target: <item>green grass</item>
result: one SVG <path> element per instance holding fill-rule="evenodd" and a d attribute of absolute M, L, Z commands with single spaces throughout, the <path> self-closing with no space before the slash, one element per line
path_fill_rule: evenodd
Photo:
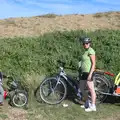
<path fill-rule="evenodd" d="M 15 78 L 19 78 L 24 86 L 26 86 L 28 89 L 33 90 L 38 86 L 45 76 L 46 76 L 57 71 L 57 60 L 60 59 L 66 62 L 68 66 L 77 68 L 77 65 L 84 51 L 82 46 L 79 42 L 77 38 L 79 37 L 86 36 L 90 37 L 93 40 L 92 45 L 96 52 L 97 64 L 97 68 L 104 69 L 112 72 L 117 74 L 119 72 L 120 58 L 120 46 L 120 39 L 119 41 L 120 35 L 120 31 L 118 30 L 99 30 L 92 32 L 79 31 L 53 32 L 55 33 L 44 34 L 43 36 L 35 37 L 31 37 L 23 38 L 25 37 L 5 38 L 1 38 L 0 41 L 1 42 L 0 47 L 1 54 L 0 55 L 0 67 L 3 72 L 9 75 L 13 75 Z"/>
<path fill-rule="evenodd" d="M 86 113 L 83 108 L 80 107 L 80 104 L 78 104 L 74 103 L 71 99 L 67 99 L 62 102 L 62 103 L 55 105 L 49 105 L 45 103 L 39 99 L 39 101 L 38 103 L 35 97 L 33 97 L 31 103 L 29 103 L 27 113 L 28 111 L 28 115 L 27 119 L 30 120 L 37 120 L 41 119 L 46 120 L 79 120 L 79 119 L 84 120 L 119 120 L 120 116 L 119 112 L 120 106 L 120 98 L 110 97 L 108 97 L 105 103 L 97 104 L 97 111 L 95 112 Z M 68 104 L 68 107 L 63 107 L 64 102 L 66 104 Z M 37 95 L 39 96 L 39 92 Z"/>
<path fill-rule="evenodd" d="M 28 115 L 28 120 L 37 120 L 41 119 L 46 120 L 80 120 L 78 119 L 85 120 L 105 120 L 119 119 L 119 112 L 120 104 L 102 104 L 97 106 L 97 112 L 90 113 L 86 113 L 83 109 L 81 109 L 79 105 L 67 100 L 62 102 L 68 103 L 66 104 L 70 105 L 66 108 L 62 107 L 62 103 L 57 105 L 49 105 L 42 103 L 38 103 L 34 97 L 34 93 L 35 89 L 39 86 L 42 80 L 47 76 L 57 71 L 57 60 L 60 59 L 66 62 L 68 66 L 77 68 L 77 65 L 84 51 L 82 46 L 77 39 L 78 37 L 87 36 L 91 38 L 93 42 L 92 41 L 92 46 L 96 52 L 97 64 L 97 68 L 98 68 L 110 71 L 116 74 L 120 71 L 120 30 L 98 30 L 93 32 L 77 31 L 56 32 L 47 34 L 37 37 L 29 37 L 25 38 L 21 37 L 9 38 L 0 38 L 0 52 L 1 50 L 0 59 L 0 67 L 3 72 L 9 75 L 13 75 L 14 77 L 19 79 L 24 86 L 29 90 L 29 94 Z M 0 116 L 3 120 L 6 116 L 2 114 Z"/>
<path fill-rule="evenodd" d="M 80 108 L 80 105 L 75 103 L 72 101 L 68 99 L 64 100 L 62 103 L 55 105 L 50 105 L 46 104 L 42 101 L 39 99 L 41 101 L 37 102 L 37 100 L 33 97 L 31 103 L 29 103 L 27 113 L 28 111 L 28 115 L 27 119 L 30 120 L 37 120 L 41 119 L 46 120 L 77 120 L 81 119 L 82 120 L 114 120 L 119 120 L 120 116 L 119 112 L 120 104 L 120 99 L 118 98 L 112 97 L 108 97 L 108 101 L 107 99 L 106 102 L 107 103 L 97 104 L 97 111 L 95 112 L 86 113 L 84 110 L 85 109 Z M 64 102 L 66 104 L 68 104 L 68 107 L 63 107 Z M 39 94 L 38 95 L 39 97 Z"/>
<path fill-rule="evenodd" d="M 54 14 L 50 13 L 52 14 L 47 14 L 39 16 L 36 17 L 39 17 L 50 18 L 54 18 L 59 15 Z"/>
<path fill-rule="evenodd" d="M 116 104 L 101 104 L 97 106 L 97 112 L 93 112 L 87 113 L 83 110 L 85 109 L 80 108 L 80 105 L 67 100 L 64 100 L 66 101 L 62 101 L 64 102 L 60 104 L 56 105 L 50 105 L 42 103 L 38 103 L 28 110 L 28 120 L 40 120 L 38 119 L 49 120 L 79 120 L 79 119 L 84 120 L 113 120 L 114 117 L 114 120 L 120 119 L 117 117 L 120 117 L 119 112 L 120 103 Z M 69 104 L 68 105 L 68 107 L 63 107 L 63 103 L 65 103 Z"/>
<path fill-rule="evenodd" d="M 25 112 L 22 112 L 23 110 L 19 108 L 12 108 L 9 106 L 8 105 L 2 106 L 3 108 L 1 109 L 0 107 L 0 120 L 9 120 L 7 119 L 12 120 L 9 118 L 14 118 L 14 114 L 15 116 L 15 118 L 19 119 L 26 118 L 26 120 L 74 120 L 80 120 L 78 119 L 85 120 L 119 120 L 120 116 L 119 111 L 120 105 L 119 98 L 118 100 L 117 98 L 115 103 L 109 103 L 111 102 L 106 103 L 100 104 L 97 105 L 97 111 L 95 112 L 86 113 L 82 107 L 81 109 L 79 104 L 75 104 L 74 102 L 69 100 L 65 100 L 61 103 L 56 105 L 49 105 L 42 102 L 37 102 L 35 98 L 33 96 L 31 104 L 29 102 L 28 109 L 26 110 L 23 111 Z M 63 107 L 64 102 L 66 104 L 68 104 L 68 107 Z M 112 102 L 112 98 L 111 96 L 111 100 Z M 17 114 L 20 113 L 22 114 Z"/>
<path fill-rule="evenodd" d="M 7 117 L 8 119 L 8 116 L 2 113 L 0 115 L 0 119 L 5 120 Z"/>

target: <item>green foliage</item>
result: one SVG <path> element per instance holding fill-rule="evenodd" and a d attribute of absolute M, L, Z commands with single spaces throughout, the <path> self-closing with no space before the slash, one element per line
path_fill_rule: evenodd
<path fill-rule="evenodd" d="M 41 17 L 50 18 L 54 18 L 59 15 L 53 14 L 46 14 L 44 15 L 38 16 L 36 17 Z"/>
<path fill-rule="evenodd" d="M 2 113 L 1 115 L 0 113 L 0 118 L 3 120 L 7 119 L 8 117 L 8 116 Z"/>
<path fill-rule="evenodd" d="M 103 16 L 101 13 L 97 13 L 92 16 L 98 18 L 99 18 Z"/>
<path fill-rule="evenodd" d="M 97 13 L 93 15 L 93 17 L 98 18 L 105 17 L 107 18 L 112 17 L 110 16 L 112 12 L 106 12 L 104 13 Z"/>
<path fill-rule="evenodd" d="M 1 41 L 0 48 L 1 53 L 0 56 L 0 65 L 1 71 L 11 75 L 12 74 L 15 76 L 23 77 L 22 79 L 23 83 L 29 87 L 33 85 L 37 87 L 37 86 L 40 82 L 41 81 L 37 78 L 42 75 L 42 76 L 46 74 L 56 72 L 56 70 L 57 60 L 60 59 L 66 62 L 67 66 L 76 67 L 76 69 L 81 56 L 84 51 L 82 46 L 78 40 L 77 37 L 87 36 L 91 38 L 93 42 L 92 45 L 96 52 L 97 60 L 97 68 L 105 69 L 113 72 L 117 74 L 120 70 L 120 32 L 118 29 L 117 31 L 111 30 L 99 30 L 92 32 L 79 31 L 53 32 L 55 33 L 44 34 L 43 36 L 35 37 L 21 38 L 23 37 L 9 38 L 1 38 L 0 41 Z M 37 77 L 33 78 L 32 76 L 37 76 Z M 34 82 L 36 84 L 33 84 L 33 80 Z"/>

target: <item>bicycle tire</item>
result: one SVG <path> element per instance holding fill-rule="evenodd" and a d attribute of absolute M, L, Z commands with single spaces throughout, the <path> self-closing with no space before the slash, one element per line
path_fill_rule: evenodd
<path fill-rule="evenodd" d="M 105 101 L 107 97 L 107 95 L 103 93 L 109 93 L 110 89 L 109 88 L 108 80 L 102 75 L 95 75 L 93 78 L 94 84 L 96 95 L 96 103 L 101 103 Z"/>
<path fill-rule="evenodd" d="M 11 105 L 17 107 L 23 107 L 27 105 L 28 101 L 28 96 L 26 92 L 27 91 L 22 90 L 18 90 L 15 92 L 14 93 L 11 98 Z"/>
<path fill-rule="evenodd" d="M 49 78 L 48 78 L 42 81 L 42 83 L 40 85 L 40 96 L 43 101 L 48 104 L 51 104 L 52 105 L 61 103 L 65 98 L 67 94 L 67 88 L 66 83 L 62 80 L 60 79 L 58 83 L 58 79 L 55 77 L 51 77 Z M 56 95 L 58 96 L 53 96 Z M 56 98 L 59 97 L 61 98 Z"/>

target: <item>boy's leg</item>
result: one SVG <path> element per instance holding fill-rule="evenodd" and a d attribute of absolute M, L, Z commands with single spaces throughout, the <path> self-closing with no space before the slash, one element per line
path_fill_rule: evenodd
<path fill-rule="evenodd" d="M 0 85 L 0 103 L 3 103 L 4 97 L 4 91 L 2 85 Z"/>

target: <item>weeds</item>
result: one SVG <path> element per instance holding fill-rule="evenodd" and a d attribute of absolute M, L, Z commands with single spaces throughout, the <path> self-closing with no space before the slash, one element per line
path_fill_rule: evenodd
<path fill-rule="evenodd" d="M 96 52 L 97 60 L 97 68 L 104 69 L 108 70 L 117 74 L 119 72 L 120 58 L 120 48 L 120 44 L 119 40 L 120 36 L 120 31 L 118 30 L 115 31 L 111 30 L 96 30 L 98 31 L 90 32 L 80 31 L 62 32 L 58 32 L 46 34 L 42 35 L 44 36 L 34 37 L 22 38 L 18 37 L 14 38 L 6 38 L 0 39 L 1 42 L 0 47 L 1 54 L 0 55 L 0 66 L 1 70 L 7 74 L 15 76 L 19 78 L 23 84 L 24 85 L 29 89 L 35 89 L 44 78 L 39 76 L 44 76 L 44 77 L 49 74 L 54 73 L 57 71 L 57 60 L 60 59 L 66 62 L 67 66 L 76 67 L 77 69 L 77 65 L 80 59 L 83 52 L 83 48 L 79 41 L 76 38 L 83 36 L 87 36 L 91 38 L 92 40 L 92 45 Z"/>
<path fill-rule="evenodd" d="M 50 18 L 54 18 L 59 15 L 53 14 L 44 14 L 46 15 L 36 16 L 39 17 Z"/>

